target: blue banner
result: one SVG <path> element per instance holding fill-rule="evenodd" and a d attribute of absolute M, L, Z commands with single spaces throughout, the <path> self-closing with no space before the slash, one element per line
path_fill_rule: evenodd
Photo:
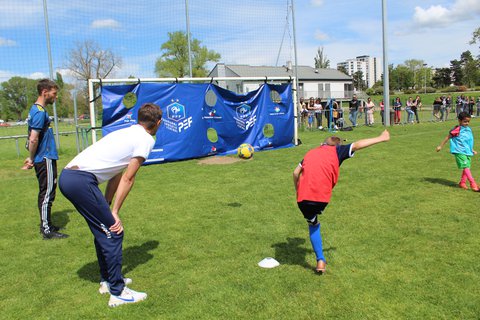
<path fill-rule="evenodd" d="M 293 146 L 294 122 L 293 101 L 291 91 L 291 84 L 274 85 L 264 84 L 254 91 L 240 95 L 213 84 L 161 83 L 139 83 L 132 85 L 111 85 L 102 87 L 103 116 L 102 131 L 104 136 L 111 132 L 137 123 L 137 111 L 143 103 L 151 102 L 160 106 L 163 112 L 163 122 L 157 133 L 155 146 L 146 163 L 159 163 L 203 157 L 211 155 L 225 155 L 235 153 L 241 143 L 250 143 L 256 151 Z M 123 101 L 126 94 L 131 92 L 136 95 L 137 101 L 133 107 L 127 108 Z"/>

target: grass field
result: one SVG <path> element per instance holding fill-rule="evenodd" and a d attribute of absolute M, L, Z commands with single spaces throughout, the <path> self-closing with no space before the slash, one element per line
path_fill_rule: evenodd
<path fill-rule="evenodd" d="M 253 160 L 224 165 L 200 165 L 197 160 L 148 166 L 141 169 L 135 185 L 120 214 L 125 226 L 124 257 L 124 274 L 134 280 L 131 288 L 149 293 L 146 301 L 113 309 L 107 308 L 108 297 L 98 295 L 98 274 L 92 236 L 86 224 L 70 203 L 58 191 L 53 210 L 53 219 L 71 237 L 65 240 L 43 241 L 38 232 L 38 215 L 36 207 L 37 183 L 33 172 L 19 170 L 26 152 L 18 159 L 13 140 L 0 141 L 1 213 L 0 236 L 0 319 L 342 319 L 480 319 L 480 266 L 478 262 L 480 243 L 479 194 L 457 188 L 460 173 L 446 147 L 440 154 L 433 151 L 455 122 L 427 123 L 391 127 L 391 141 L 357 152 L 354 158 L 344 162 L 331 202 L 321 219 L 325 251 L 328 262 L 327 274 L 320 276 L 314 274 L 315 259 L 308 238 L 307 226 L 296 206 L 291 173 L 306 151 L 320 143 L 328 133 L 300 131 L 302 145 L 294 148 L 256 153 Z M 378 125 L 338 133 L 349 142 L 379 134 L 383 128 Z M 63 167 L 75 154 L 75 136 L 62 137 L 59 168 Z M 260 269 L 256 263 L 268 256 L 276 258 L 282 265 L 274 269 Z M 474 158 L 471 172 L 480 180 L 480 163 Z M 0 136 L 8 135 L 26 128 L 0 128 Z M 472 119 L 472 128 L 476 138 L 480 132 L 480 120 Z"/>

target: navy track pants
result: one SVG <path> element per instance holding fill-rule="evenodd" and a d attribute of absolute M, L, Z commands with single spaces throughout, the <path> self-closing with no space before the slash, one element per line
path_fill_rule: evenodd
<path fill-rule="evenodd" d="M 75 207 L 78 211 L 85 219 L 94 237 L 94 242 L 101 275 L 101 281 L 107 281 L 110 286 L 110 291 L 112 295 L 120 295 L 124 287 L 123 277 L 121 272 L 122 264 L 122 253 L 123 231 L 120 235 L 108 230 L 115 222 L 109 206 L 104 196 L 98 186 L 98 182 L 95 176 L 88 172 L 78 170 L 64 169 L 61 173 L 59 180 L 59 188 L 62 193 Z"/>

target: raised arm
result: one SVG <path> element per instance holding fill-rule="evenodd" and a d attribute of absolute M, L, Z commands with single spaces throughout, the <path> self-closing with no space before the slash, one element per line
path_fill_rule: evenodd
<path fill-rule="evenodd" d="M 374 138 L 363 139 L 357 141 L 352 144 L 352 151 L 356 151 L 373 145 L 378 143 L 390 141 L 390 133 L 386 130 L 384 130 L 380 135 Z"/>

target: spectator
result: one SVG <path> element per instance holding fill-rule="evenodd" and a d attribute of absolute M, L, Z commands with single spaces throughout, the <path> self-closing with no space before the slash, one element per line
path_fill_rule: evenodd
<path fill-rule="evenodd" d="M 374 124 L 374 118 L 375 104 L 371 99 L 370 96 L 367 100 L 366 106 L 367 120 L 367 125 L 371 126 L 372 125 Z"/>
<path fill-rule="evenodd" d="M 315 117 L 316 117 L 318 129 L 321 130 L 323 129 L 322 122 L 322 115 L 323 109 L 320 98 L 318 98 L 315 100 L 314 107 Z"/>
<path fill-rule="evenodd" d="M 301 99 L 300 97 L 300 102 L 301 118 L 301 122 L 304 127 L 307 125 L 308 119 L 308 111 L 306 107 L 306 104 L 303 97 Z"/>
<path fill-rule="evenodd" d="M 414 116 L 415 114 L 413 110 L 412 109 L 414 106 L 413 98 L 411 97 L 409 97 L 406 103 L 406 107 L 405 109 L 407 113 L 407 123 L 414 123 Z"/>
<path fill-rule="evenodd" d="M 359 101 L 356 95 L 354 94 L 352 99 L 349 103 L 349 119 L 352 124 L 353 128 L 357 126 L 357 122 L 359 105 Z"/>
<path fill-rule="evenodd" d="M 442 101 L 440 97 L 436 97 L 434 100 L 433 105 L 433 115 L 436 120 L 440 120 L 440 118 L 439 114 L 442 103 Z"/>
<path fill-rule="evenodd" d="M 451 110 L 451 107 L 452 99 L 450 95 L 448 95 L 445 100 L 445 106 L 446 104 L 445 111 L 445 120 L 448 120 L 448 116 Z"/>
<path fill-rule="evenodd" d="M 478 98 L 477 96 L 476 107 L 477 105 L 477 110 L 476 115 L 479 116 L 480 116 L 480 95 Z"/>
<path fill-rule="evenodd" d="M 419 120 L 418 111 L 422 109 L 421 108 L 422 104 L 421 99 L 419 95 L 417 95 L 415 99 L 411 108 L 411 109 L 414 113 L 417 123 L 421 122 Z"/>
<path fill-rule="evenodd" d="M 469 113 L 471 117 L 474 117 L 473 114 L 475 104 L 475 100 L 473 96 L 471 96 L 468 101 L 469 109 Z"/>
<path fill-rule="evenodd" d="M 401 97 L 396 97 L 396 98 L 393 104 L 394 110 L 394 124 L 400 124 L 401 118 L 401 112 L 402 104 L 400 98 Z"/>
<path fill-rule="evenodd" d="M 385 125 L 384 112 L 385 112 L 384 108 L 385 110 L 384 105 L 384 100 L 382 99 L 379 105 L 380 105 L 380 113 L 382 121 L 382 125 Z"/>
<path fill-rule="evenodd" d="M 306 107 L 308 111 L 308 127 L 311 131 L 313 129 L 314 123 L 314 116 L 315 118 L 313 98 L 311 98 L 309 102 L 306 103 Z"/>

